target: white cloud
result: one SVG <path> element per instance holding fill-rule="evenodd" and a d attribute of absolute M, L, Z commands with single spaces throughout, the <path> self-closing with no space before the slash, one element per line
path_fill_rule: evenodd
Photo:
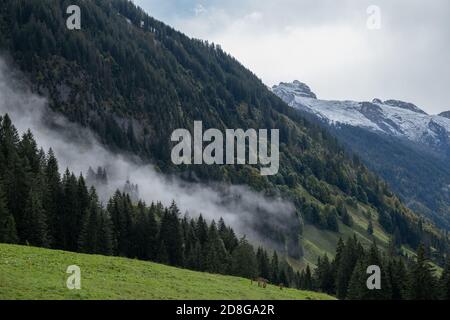
<path fill-rule="evenodd" d="M 374 97 L 402 99 L 413 102 L 431 113 L 450 109 L 450 92 L 447 88 L 450 81 L 450 60 L 448 56 L 450 49 L 450 1 L 436 0 L 427 3 L 417 0 L 380 0 L 374 1 L 362 0 L 282 0 L 278 1 L 256 0 L 202 1 L 205 12 L 200 15 L 183 15 L 185 6 L 195 7 L 195 1 L 175 1 L 170 14 L 170 10 L 159 10 L 158 4 L 163 0 L 142 0 L 135 3 L 142 5 L 149 13 L 189 35 L 218 43 L 259 76 L 267 85 L 298 79 L 309 84 L 319 97 L 327 99 L 341 99 L 370 100 Z M 381 30 L 367 30 L 367 9 L 371 4 L 381 8 Z"/>

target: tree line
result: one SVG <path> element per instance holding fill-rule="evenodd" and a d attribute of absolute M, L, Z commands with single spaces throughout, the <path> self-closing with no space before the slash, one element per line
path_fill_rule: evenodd
<path fill-rule="evenodd" d="M 190 38 L 148 15 L 130 0 L 71 1 L 52 1 L 3 0 L 3 9 L 0 14 L 0 48 L 10 53 L 18 67 L 23 71 L 34 85 L 34 92 L 49 94 L 50 108 L 63 114 L 70 120 L 92 129 L 106 146 L 114 150 L 128 151 L 152 162 L 165 173 L 189 173 L 195 180 L 245 184 L 258 191 L 281 195 L 291 200 L 307 222 L 324 229 L 339 232 L 339 221 L 351 226 L 350 216 L 338 208 L 337 198 L 344 201 L 349 198 L 358 203 L 366 204 L 381 212 L 382 225 L 388 233 L 397 233 L 399 241 L 414 248 L 427 237 L 441 254 L 448 244 L 442 234 L 419 229 L 417 222 L 381 181 L 364 167 L 357 158 L 353 159 L 346 153 L 335 138 L 318 125 L 312 123 L 278 98 L 249 70 L 215 44 Z M 193 121 L 201 118 L 205 126 L 222 129 L 231 128 L 280 129 L 282 166 L 278 175 L 271 177 L 259 176 L 251 166 L 215 166 L 201 165 L 190 167 L 173 165 L 170 160 L 170 141 L 167 133 L 179 128 L 191 128 Z M 82 30 L 74 33 L 66 28 L 66 8 L 73 3 L 79 5 L 82 12 Z M 292 226 L 294 237 L 288 240 L 294 244 L 302 230 L 299 226 Z M 65 83 L 69 94 L 61 94 L 60 83 Z M 307 197 L 298 192 L 299 187 L 306 190 Z M 266 236 L 276 233 L 273 229 Z M 300 248 L 293 248 L 298 253 Z"/>
<path fill-rule="evenodd" d="M 194 270 L 253 278 L 259 276 L 264 277 L 273 283 L 282 283 L 286 286 L 290 285 L 293 272 L 292 268 L 274 252 L 269 258 L 269 253 L 261 247 L 256 250 L 245 237 L 238 238 L 233 229 L 225 224 L 224 220 L 207 222 L 201 215 L 197 218 L 182 215 L 174 201 L 168 208 L 159 203 L 153 203 L 148 206 L 142 201 L 134 202 L 129 194 L 118 190 L 104 207 L 101 203 L 94 187 L 89 188 L 83 176 L 76 176 L 67 169 L 61 177 L 58 162 L 52 150 L 46 153 L 38 147 L 32 133 L 28 131 L 20 137 L 9 116 L 0 117 L 0 242 L 21 244 L 86 253 L 121 256 L 153 261 Z M 99 169 L 96 175 L 106 180 L 106 172 Z"/>
<path fill-rule="evenodd" d="M 438 276 L 436 270 L 430 262 L 424 246 L 420 245 L 418 249 L 416 258 L 398 255 L 390 250 L 386 253 L 382 254 L 374 242 L 370 248 L 365 249 L 355 236 L 348 238 L 346 242 L 340 239 L 337 246 L 335 256 L 332 260 L 326 255 L 318 258 L 317 266 L 312 275 L 308 267 L 299 277 L 303 281 L 298 285 L 302 289 L 321 291 L 335 296 L 340 299 L 359 300 L 421 300 L 450 299 L 450 258 L 446 263 L 442 274 Z M 367 267 L 373 265 L 379 266 L 381 271 L 381 289 L 369 290 L 366 283 L 370 275 L 367 271 Z"/>
<path fill-rule="evenodd" d="M 320 291 L 345 299 L 450 299 L 450 261 L 447 262 L 441 276 L 437 275 L 427 258 L 429 254 L 423 245 L 419 246 L 416 259 L 399 256 L 393 243 L 389 247 L 388 254 L 381 254 L 375 243 L 366 250 L 355 237 L 338 243 L 335 256 L 331 261 L 326 254 L 318 259 L 316 268 L 312 271 L 308 264 L 304 270 L 295 272 L 283 256 L 274 251 L 270 254 L 263 248 L 254 248 L 245 237 L 238 238 L 232 228 L 226 225 L 223 219 L 209 222 L 200 215 L 196 219 L 182 214 L 174 201 L 168 208 L 159 203 L 146 204 L 141 201 L 134 202 L 129 194 L 118 190 L 105 206 L 100 202 L 94 187 L 88 188 L 83 176 L 76 176 L 67 169 L 61 177 L 58 162 L 52 150 L 47 153 L 38 148 L 32 133 L 28 131 L 20 137 L 9 116 L 0 117 L 0 243 L 16 243 L 86 253 L 121 256 L 153 261 L 194 270 L 253 278 L 262 277 L 272 283 L 300 289 Z M 381 266 L 382 290 L 368 290 L 366 286 L 368 264 Z M 96 176 L 106 180 L 106 172 L 99 169 Z"/>

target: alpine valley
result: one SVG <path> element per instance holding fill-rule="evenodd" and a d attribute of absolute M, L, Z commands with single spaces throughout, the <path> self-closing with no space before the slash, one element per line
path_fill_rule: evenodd
<path fill-rule="evenodd" d="M 376 99 L 370 102 L 342 101 L 333 101 L 319 100 L 307 85 L 298 81 L 290 83 L 281 83 L 271 89 L 275 93 L 291 106 L 299 110 L 307 117 L 322 124 L 336 136 L 339 140 L 362 158 L 365 164 L 384 179 L 389 185 L 405 202 L 407 206 L 429 218 L 442 228 L 450 229 L 450 121 L 449 112 L 444 112 L 438 115 L 429 115 L 414 104 L 396 100 L 383 101 Z"/>
<path fill-rule="evenodd" d="M 450 226 L 449 202 L 450 168 L 445 165 L 450 157 L 450 119 L 443 116 L 429 116 L 413 105 L 398 101 L 348 102 L 319 101 L 307 86 L 298 82 L 276 86 L 272 91 L 257 77 L 218 45 L 189 37 L 154 19 L 130 1 L 122 0 L 73 1 L 63 0 L 2 0 L 0 7 L 0 51 L 8 65 L 23 76 L 23 81 L 34 95 L 45 98 L 51 112 L 91 132 L 109 152 L 136 158 L 142 163 L 152 165 L 158 173 L 181 180 L 188 185 L 206 185 L 220 194 L 223 205 L 247 194 L 228 195 L 226 186 L 244 186 L 270 203 L 281 201 L 293 210 L 268 211 L 258 204 L 253 205 L 254 217 L 239 215 L 241 208 L 236 206 L 237 219 L 206 221 L 195 212 L 183 217 L 185 207 L 176 208 L 179 194 L 173 193 L 174 204 L 144 203 L 130 196 L 132 186 L 110 195 L 103 207 L 94 190 L 86 190 L 113 173 L 100 168 L 96 175 L 83 173 L 92 179 L 77 178 L 67 170 L 60 181 L 54 153 L 39 152 L 31 132 L 19 138 L 12 127 L 16 120 L 2 114 L 0 138 L 0 222 L 8 220 L 8 237 L 0 238 L 0 242 L 11 242 L 71 251 L 137 258 L 204 272 L 235 275 L 247 278 L 263 277 L 273 284 L 326 292 L 344 299 L 352 277 L 365 276 L 361 261 L 390 265 L 400 278 L 404 262 L 414 267 L 414 256 L 421 265 L 426 257 L 441 271 L 449 250 L 448 234 L 440 229 Z M 195 121 L 202 121 L 204 129 L 279 129 L 279 169 L 276 175 L 261 175 L 259 165 L 174 165 L 171 160 L 171 132 L 183 127 L 193 134 Z M 82 9 L 81 30 L 67 30 L 66 25 L 66 7 L 76 4 Z M 245 223 L 252 227 L 247 240 L 228 227 Z M 53 117 L 45 117 L 51 130 L 63 133 L 71 128 L 51 123 Z M 392 291 L 383 291 L 381 298 L 403 298 Z M 328 280 L 317 285 L 321 270 Z M 29 225 L 39 222 L 39 234 Z M 354 298 L 360 298 L 356 289 L 348 292 Z M 215 212 L 202 212 L 206 217 L 214 216 Z M 395 283 L 410 283 L 402 278 Z M 63 227 L 70 231 L 61 235 Z"/>

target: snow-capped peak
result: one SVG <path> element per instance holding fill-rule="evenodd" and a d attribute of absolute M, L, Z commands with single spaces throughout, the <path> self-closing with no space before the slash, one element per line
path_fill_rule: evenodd
<path fill-rule="evenodd" d="M 440 112 L 439 116 L 444 117 L 450 119 L 450 111 L 445 111 L 441 113 Z"/>
<path fill-rule="evenodd" d="M 280 85 L 276 85 L 272 87 L 272 91 L 281 97 L 282 96 L 286 99 L 290 100 L 297 96 L 298 97 L 303 97 L 317 99 L 317 97 L 311 90 L 309 86 L 295 79 L 292 83 L 280 83 Z"/>
<path fill-rule="evenodd" d="M 384 101 L 384 104 L 390 106 L 401 108 L 415 112 L 421 113 L 424 114 L 428 114 L 414 104 L 398 100 L 395 100 L 391 99 L 393 100 L 388 100 Z"/>
<path fill-rule="evenodd" d="M 307 85 L 295 80 L 293 83 L 281 83 L 277 86 L 273 86 L 272 91 L 292 107 L 311 113 L 329 124 L 337 126 L 342 125 L 347 125 L 364 128 L 372 131 L 405 138 L 412 141 L 421 143 L 435 147 L 450 149 L 450 112 L 439 114 L 441 115 L 429 115 L 414 104 L 396 100 L 388 100 L 383 102 L 379 99 L 375 99 L 370 102 L 344 101 L 336 101 L 318 100 Z"/>

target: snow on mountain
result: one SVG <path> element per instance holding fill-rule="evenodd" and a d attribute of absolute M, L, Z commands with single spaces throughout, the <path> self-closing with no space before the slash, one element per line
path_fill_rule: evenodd
<path fill-rule="evenodd" d="M 440 112 L 439 116 L 444 117 L 450 119 L 450 111 L 445 111 L 441 113 Z"/>
<path fill-rule="evenodd" d="M 397 100 L 388 100 L 383 102 L 379 98 L 369 102 L 319 100 L 308 86 L 298 81 L 291 83 L 282 83 L 272 87 L 272 91 L 292 107 L 314 114 L 324 121 L 332 125 L 338 126 L 341 124 L 364 128 L 379 133 L 384 133 L 393 136 L 404 138 L 430 146 L 439 148 L 443 147 L 448 151 L 450 147 L 450 118 L 446 114 L 442 115 L 429 115 L 413 104 Z"/>

